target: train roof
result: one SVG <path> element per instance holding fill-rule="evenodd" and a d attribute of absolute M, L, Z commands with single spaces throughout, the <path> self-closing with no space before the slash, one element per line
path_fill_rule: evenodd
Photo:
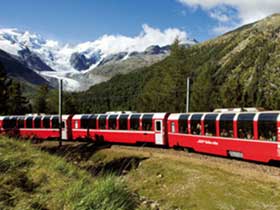
<path fill-rule="evenodd" d="M 171 120 L 177 120 L 183 115 L 187 115 L 202 114 L 204 115 L 209 114 L 218 114 L 218 116 L 230 114 L 234 114 L 236 116 L 244 115 L 249 114 L 259 114 L 257 115 L 264 114 L 278 114 L 278 121 L 280 121 L 280 111 L 255 111 L 257 112 L 252 111 L 244 112 L 229 111 L 227 111 L 229 112 L 198 112 L 180 113 L 173 113 L 169 115 L 168 119 Z"/>
<path fill-rule="evenodd" d="M 87 117 L 94 115 L 99 115 L 97 116 L 104 115 L 110 116 L 115 115 L 128 115 L 130 116 L 135 115 L 142 115 L 140 116 L 147 115 L 153 115 L 153 119 L 160 119 L 165 117 L 168 113 L 164 112 L 154 113 L 148 112 L 150 113 L 143 113 L 129 112 L 131 113 L 125 112 L 105 112 L 107 113 L 85 114 L 78 114 L 74 115 L 72 119 L 80 119 L 84 116 L 89 116 Z"/>

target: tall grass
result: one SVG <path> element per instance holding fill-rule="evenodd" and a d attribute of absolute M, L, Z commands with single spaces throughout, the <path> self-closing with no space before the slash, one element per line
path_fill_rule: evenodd
<path fill-rule="evenodd" d="M 63 195 L 62 199 L 68 202 L 63 205 L 70 209 L 83 210 L 130 210 L 135 209 L 138 205 L 138 197 L 130 192 L 125 185 L 121 183 L 119 179 L 113 176 L 108 176 L 97 179 L 93 186 L 88 185 L 87 180 L 82 180 L 77 182 L 68 189 Z"/>
<path fill-rule="evenodd" d="M 13 141 L 0 136 L 0 209 L 21 209 L 38 209 L 45 210 L 49 209 L 90 210 L 132 210 L 137 208 L 140 199 L 124 185 L 118 177 L 112 175 L 95 178 L 91 177 L 89 173 L 74 166 L 68 163 L 62 158 L 51 155 L 33 148 L 27 143 Z"/>

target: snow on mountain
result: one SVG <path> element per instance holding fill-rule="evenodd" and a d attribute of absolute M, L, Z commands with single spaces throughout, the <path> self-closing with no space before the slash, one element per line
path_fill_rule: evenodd
<path fill-rule="evenodd" d="M 54 40 L 45 39 L 39 35 L 28 31 L 21 31 L 15 28 L 7 29 L 0 29 L 0 49 L 1 49 L 23 60 L 28 66 L 28 67 L 41 72 L 48 71 L 43 74 L 46 79 L 49 77 L 54 78 L 63 78 L 71 83 L 71 88 L 77 88 L 79 82 L 72 79 L 69 80 L 69 72 L 76 74 L 86 73 L 96 67 L 106 63 L 112 59 L 128 59 L 130 55 L 133 55 L 138 52 L 143 52 L 151 46 L 159 46 L 153 53 L 157 53 L 160 47 L 169 46 L 177 37 L 183 44 L 196 44 L 195 40 L 188 39 L 187 33 L 175 28 L 169 28 L 163 31 L 144 24 L 141 32 L 139 35 L 132 37 L 121 35 L 105 35 L 93 41 L 90 41 L 74 45 L 61 43 Z M 165 51 L 159 51 L 160 54 Z M 53 69 L 55 72 L 50 73 Z"/>
<path fill-rule="evenodd" d="M 124 52 L 130 53 L 135 51 L 142 52 L 148 47 L 152 45 L 157 45 L 161 47 L 172 43 L 177 37 L 183 43 L 194 43 L 194 41 L 187 39 L 187 33 L 175 28 L 171 28 L 161 31 L 144 24 L 143 26 L 143 30 L 138 36 L 132 37 L 120 35 L 105 35 L 94 41 L 85 42 L 77 45 L 63 44 L 53 40 L 44 39 L 40 35 L 25 31 L 21 31 L 17 29 L 0 29 L 0 49 L 14 55 L 18 55 L 18 52 L 26 48 L 35 53 L 48 65 L 53 69 L 57 71 L 63 71 L 76 70 L 70 63 L 71 57 L 74 53 L 79 54 L 87 59 L 92 59 L 93 57 L 101 59 L 109 55 Z"/>

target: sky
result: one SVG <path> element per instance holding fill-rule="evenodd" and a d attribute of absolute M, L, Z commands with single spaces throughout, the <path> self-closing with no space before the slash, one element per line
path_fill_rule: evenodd
<path fill-rule="evenodd" d="M 165 34 L 169 30 L 179 33 L 183 32 L 187 37 L 196 39 L 199 41 L 205 41 L 242 25 L 258 20 L 272 14 L 280 11 L 280 0 L 23 0 L 0 0 L 1 7 L 0 18 L 0 28 L 16 28 L 20 30 L 28 30 L 39 34 L 48 39 L 57 40 L 64 43 L 78 43 L 95 40 L 106 35 L 122 35 L 128 37 L 138 37 L 145 32 L 145 26 Z"/>

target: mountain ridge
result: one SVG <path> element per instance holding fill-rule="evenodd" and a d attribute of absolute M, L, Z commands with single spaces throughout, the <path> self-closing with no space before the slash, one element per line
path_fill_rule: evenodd
<path fill-rule="evenodd" d="M 61 45 L 56 41 L 43 39 L 40 35 L 34 34 L 27 31 L 20 31 L 16 29 L 0 29 L 0 48 L 11 55 L 28 68 L 33 70 L 50 83 L 50 86 L 57 87 L 57 78 L 64 79 L 65 81 L 65 89 L 71 91 L 80 91 L 89 88 L 90 86 L 109 79 L 113 76 L 119 73 L 127 73 L 131 71 L 154 63 L 167 56 L 169 53 L 168 45 L 161 46 L 159 45 L 154 45 L 148 46 L 141 51 L 133 51 L 133 47 L 124 51 L 120 51 L 117 53 L 111 53 L 111 54 L 100 48 L 101 44 L 96 41 L 82 43 L 75 46 L 65 45 Z M 189 40 L 185 40 L 186 45 L 196 44 L 196 40 Z M 127 63 L 130 67 L 120 71 L 119 68 L 123 68 Z M 115 65 L 120 66 L 118 69 Z M 124 65 L 120 63 L 124 61 Z M 105 75 L 107 71 L 109 75 Z M 114 68 L 117 71 L 114 73 Z"/>
<path fill-rule="evenodd" d="M 79 100 L 79 106 L 81 111 L 86 109 L 90 112 L 101 112 L 111 110 L 136 110 L 142 112 L 160 111 L 169 112 L 185 112 L 186 78 L 190 76 L 192 81 L 191 90 L 191 111 L 211 111 L 216 108 L 223 107 L 263 107 L 269 109 L 280 110 L 280 92 L 279 88 L 280 80 L 280 14 L 275 14 L 257 22 L 247 25 L 208 41 L 198 44 L 186 49 L 179 46 L 172 46 L 171 55 L 159 62 L 135 72 L 125 75 L 119 75 L 113 78 L 109 81 L 92 87 L 87 91 L 79 95 L 75 95 Z"/>

